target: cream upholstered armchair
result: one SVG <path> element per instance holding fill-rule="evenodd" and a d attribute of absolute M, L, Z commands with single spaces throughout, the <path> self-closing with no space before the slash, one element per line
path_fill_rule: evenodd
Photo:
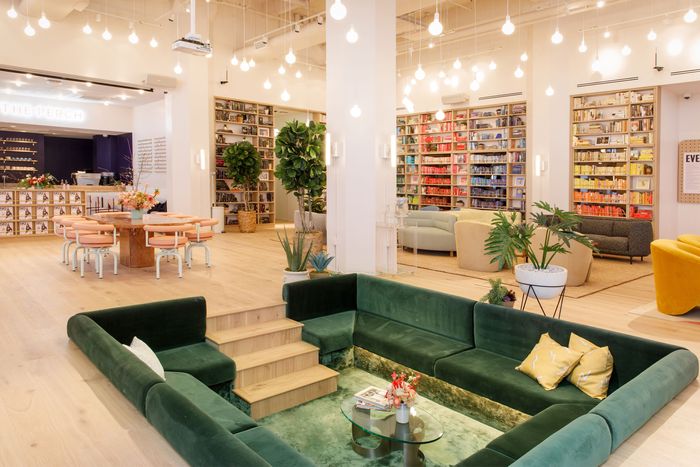
<path fill-rule="evenodd" d="M 485 242 L 489 235 L 491 229 L 491 225 L 485 222 L 469 221 L 457 221 L 454 226 L 456 247 L 458 264 L 460 268 L 465 269 L 484 272 L 494 272 L 498 271 L 498 263 L 491 263 L 491 257 L 485 253 Z"/>
<path fill-rule="evenodd" d="M 551 264 L 563 267 L 568 270 L 567 282 L 566 286 L 578 286 L 582 285 L 587 281 L 589 277 L 593 259 L 592 250 L 577 242 L 571 242 L 569 248 L 569 254 L 557 254 L 552 261 Z M 546 228 L 538 227 L 532 239 L 532 246 L 533 250 L 536 254 L 541 251 L 541 246 L 544 242 L 546 232 Z"/>

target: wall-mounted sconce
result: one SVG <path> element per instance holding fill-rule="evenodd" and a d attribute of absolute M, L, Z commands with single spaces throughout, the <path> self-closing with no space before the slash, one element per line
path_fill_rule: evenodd
<path fill-rule="evenodd" d="M 380 143 L 378 147 L 381 158 L 385 160 L 390 160 L 391 166 L 396 168 L 397 160 L 397 147 L 396 134 L 393 133 L 388 136 L 388 142 Z"/>
<path fill-rule="evenodd" d="M 541 156 L 542 155 L 536 154 L 535 157 L 535 166 L 534 168 L 536 177 L 540 177 L 542 173 L 546 170 L 546 163 Z"/>
<path fill-rule="evenodd" d="M 200 150 L 195 156 L 195 162 L 203 172 L 206 170 L 206 160 L 207 158 L 205 149 L 200 149 Z"/>
<path fill-rule="evenodd" d="M 331 160 L 342 156 L 345 152 L 345 146 L 343 140 L 339 145 L 339 141 L 333 141 L 331 133 L 327 131 L 325 135 L 325 149 L 325 162 L 327 167 L 331 165 Z"/>

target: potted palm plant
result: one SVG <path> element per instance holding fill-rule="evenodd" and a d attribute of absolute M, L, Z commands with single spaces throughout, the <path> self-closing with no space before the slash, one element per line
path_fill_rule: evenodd
<path fill-rule="evenodd" d="M 308 125 L 296 120 L 287 123 L 280 131 L 276 139 L 275 148 L 275 153 L 278 159 L 275 175 L 281 182 L 288 193 L 293 193 L 297 200 L 300 217 L 300 232 L 304 234 L 307 244 L 313 244 L 313 252 L 317 254 L 322 248 L 321 233 L 313 229 L 313 224 L 311 220 L 311 209 L 313 200 L 322 195 L 326 185 L 326 170 L 323 152 L 323 143 L 325 132 L 325 125 L 311 121 Z"/>
<path fill-rule="evenodd" d="M 255 232 L 257 213 L 252 207 L 250 202 L 251 192 L 256 190 L 262 169 L 261 157 L 256 148 L 248 141 L 240 141 L 225 148 L 223 155 L 224 162 L 227 168 L 227 174 L 232 180 L 235 185 L 243 188 L 243 210 L 238 210 L 238 223 L 240 231 L 247 233 Z"/>
<path fill-rule="evenodd" d="M 555 297 L 560 294 L 566 283 L 568 273 L 565 268 L 550 264 L 556 255 L 569 253 L 570 242 L 577 242 L 591 249 L 595 249 L 591 239 L 575 230 L 582 220 L 578 215 L 570 211 L 565 211 L 540 200 L 532 205 L 538 210 L 532 214 L 532 222 L 516 223 L 516 214 L 497 213 L 491 223 L 492 228 L 485 244 L 485 252 L 492 257 L 491 262 L 497 262 L 499 267 L 515 268 L 515 276 L 523 292 L 542 299 Z M 537 252 L 533 247 L 532 238 L 537 228 L 546 229 L 544 241 Z M 529 263 L 515 265 L 517 253 L 526 255 Z"/>
<path fill-rule="evenodd" d="M 310 278 L 306 265 L 310 255 L 311 246 L 305 248 L 304 241 L 304 233 L 299 233 L 290 241 L 285 228 L 284 234 L 284 239 L 277 231 L 277 235 L 285 253 L 287 261 L 287 267 L 284 271 L 284 283 L 290 283 L 308 279 Z"/>

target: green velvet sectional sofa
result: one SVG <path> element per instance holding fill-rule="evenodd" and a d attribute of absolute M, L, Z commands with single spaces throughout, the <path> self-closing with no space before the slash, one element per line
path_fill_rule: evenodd
<path fill-rule="evenodd" d="M 457 465 L 465 466 L 590 466 L 602 464 L 616 448 L 698 376 L 698 359 L 694 354 L 680 347 L 492 305 L 364 275 L 349 274 L 328 278 L 287 284 L 282 291 L 288 317 L 303 322 L 302 338 L 319 347 L 323 358 L 354 346 L 448 383 L 477 396 L 490 400 L 532 416 Z M 533 380 L 514 369 L 528 354 L 544 332 L 566 346 L 571 331 L 601 346 L 608 345 L 615 361 L 608 397 L 602 401 L 591 398 L 566 381 L 553 391 L 546 391 Z"/>
<path fill-rule="evenodd" d="M 205 342 L 206 320 L 206 303 L 202 296 L 77 314 L 69 319 L 67 326 L 68 336 L 123 394 L 169 442 L 176 451 L 190 464 L 196 466 L 313 466 L 311 462 L 268 430 L 262 427 L 227 401 L 235 374 L 235 366 L 232 360 Z M 165 370 L 165 381 L 121 344 L 130 344 L 136 335 L 154 350 Z"/>

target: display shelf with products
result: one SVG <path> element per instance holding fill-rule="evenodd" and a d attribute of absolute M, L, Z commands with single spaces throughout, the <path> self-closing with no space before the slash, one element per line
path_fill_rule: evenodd
<path fill-rule="evenodd" d="M 81 216 L 86 214 L 86 191 L 71 189 L 67 191 L 52 189 L 15 189 L 1 188 L 0 193 L 0 237 L 40 235 L 47 235 L 53 233 L 53 224 L 50 219 L 59 215 L 72 215 Z"/>
<path fill-rule="evenodd" d="M 274 200 L 274 172 L 275 166 L 274 143 L 274 108 L 270 105 L 220 97 L 214 97 L 214 140 L 216 159 L 215 205 L 224 207 L 226 225 L 234 225 L 238 223 L 237 212 L 244 207 L 244 193 L 247 197 L 250 204 L 257 213 L 257 223 L 262 224 L 275 223 Z M 258 151 L 262 159 L 262 171 L 256 191 L 245 192 L 232 184 L 232 180 L 227 177 L 223 156 L 223 151 L 230 145 L 241 141 L 249 141 Z"/>
<path fill-rule="evenodd" d="M 658 218 L 655 190 L 657 185 L 658 161 L 658 120 L 658 88 L 651 87 L 571 96 L 571 208 L 581 215 L 648 219 L 656 222 Z"/>
<path fill-rule="evenodd" d="M 397 147 L 397 196 L 407 196 L 410 210 L 425 206 L 438 206 L 442 209 L 465 207 L 480 209 L 504 209 L 525 212 L 527 204 L 526 180 L 527 146 L 526 122 L 527 108 L 524 101 L 510 104 L 453 109 L 445 112 L 444 120 L 437 120 L 434 112 L 428 112 L 398 116 L 396 121 Z"/>

